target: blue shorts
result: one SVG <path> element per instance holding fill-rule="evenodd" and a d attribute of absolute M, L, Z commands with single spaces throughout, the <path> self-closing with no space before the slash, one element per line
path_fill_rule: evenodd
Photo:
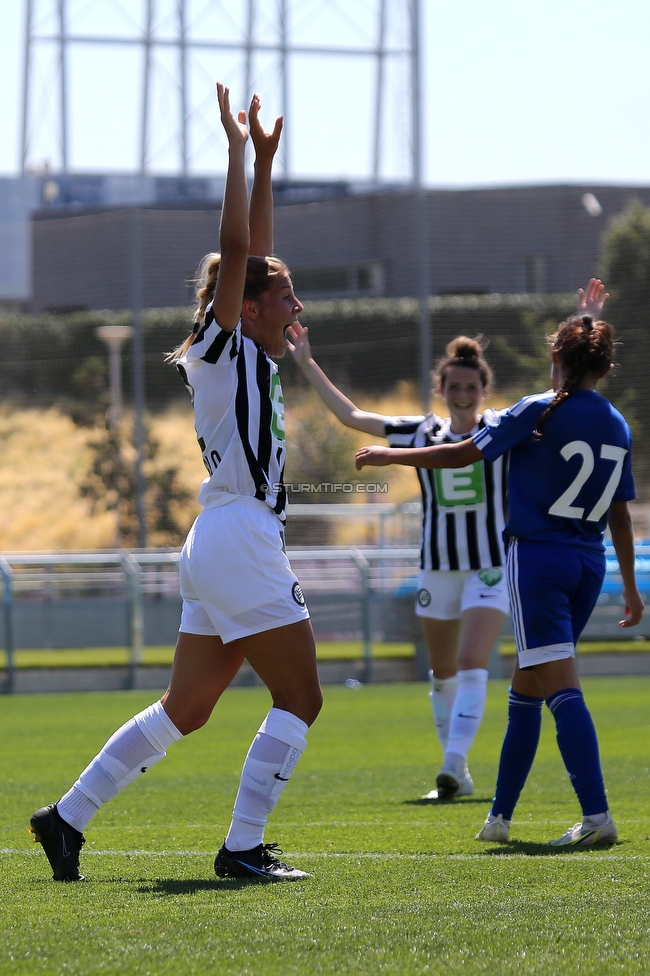
<path fill-rule="evenodd" d="M 601 590 L 605 572 L 605 556 L 603 552 L 566 544 L 515 539 L 511 539 L 508 547 L 506 567 L 511 609 L 519 666 L 523 668 L 546 662 L 575 656 L 575 646 L 596 604 Z"/>

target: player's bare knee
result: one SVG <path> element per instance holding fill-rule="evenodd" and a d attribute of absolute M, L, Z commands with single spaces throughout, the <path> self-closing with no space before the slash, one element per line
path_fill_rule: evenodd
<path fill-rule="evenodd" d="M 457 675 L 457 670 L 455 667 L 451 668 L 437 665 L 439 666 L 432 666 L 432 674 L 435 679 L 440 680 L 448 680 L 453 678 Z"/>
<path fill-rule="evenodd" d="M 192 703 L 183 702 L 178 705 L 173 701 L 163 696 L 162 700 L 164 709 L 180 732 L 185 736 L 202 727 L 207 723 L 212 713 L 214 704 Z"/>
<path fill-rule="evenodd" d="M 205 725 L 210 718 L 213 710 L 212 706 L 197 706 L 191 711 L 187 713 L 185 723 L 185 728 L 181 729 L 185 735 L 197 730 Z"/>
<path fill-rule="evenodd" d="M 286 696 L 278 694 L 273 696 L 273 703 L 274 707 L 289 712 L 304 721 L 306 725 L 311 726 L 318 716 L 322 707 L 323 701 L 321 689 L 319 688 L 312 691 L 304 691 L 298 696 Z"/>
<path fill-rule="evenodd" d="M 311 703 L 311 707 L 310 718 L 302 719 L 309 725 L 313 724 L 322 709 L 323 701 L 322 691 L 319 688 L 317 693 L 314 694 Z"/>

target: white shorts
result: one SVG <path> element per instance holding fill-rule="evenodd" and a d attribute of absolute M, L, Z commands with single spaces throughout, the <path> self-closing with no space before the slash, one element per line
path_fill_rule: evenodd
<path fill-rule="evenodd" d="M 232 501 L 219 507 L 206 509 L 200 513 L 189 532 L 181 553 L 179 569 L 181 594 L 183 601 L 180 629 L 184 633 L 219 636 L 224 643 L 310 618 L 302 591 L 284 550 L 281 523 L 265 502 L 237 495 Z"/>
<path fill-rule="evenodd" d="M 509 613 L 509 603 L 505 570 L 498 567 L 479 570 L 459 571 L 440 571 L 420 570 L 419 577 L 416 611 L 416 616 L 445 620 L 459 619 L 465 610 L 476 607 L 496 609 L 505 614 Z"/>

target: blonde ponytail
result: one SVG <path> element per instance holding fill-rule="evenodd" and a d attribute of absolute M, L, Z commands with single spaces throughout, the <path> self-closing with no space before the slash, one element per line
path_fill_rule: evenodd
<path fill-rule="evenodd" d="M 204 321 L 207 308 L 214 297 L 221 258 L 220 253 L 212 252 L 205 255 L 200 264 L 195 278 L 197 306 L 193 318 L 194 325 L 191 334 L 178 346 L 165 356 L 165 361 L 173 364 L 180 360 L 186 353 L 193 343 L 196 335 Z"/>

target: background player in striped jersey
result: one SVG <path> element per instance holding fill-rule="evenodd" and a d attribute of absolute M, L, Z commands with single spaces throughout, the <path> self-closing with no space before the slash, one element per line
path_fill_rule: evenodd
<path fill-rule="evenodd" d="M 477 840 L 507 841 L 512 815 L 531 767 L 538 745 L 544 699 L 556 720 L 558 746 L 582 809 L 582 820 L 550 844 L 558 846 L 612 845 L 618 833 L 608 808 L 595 729 L 581 691 L 575 663 L 575 645 L 598 600 L 605 572 L 604 529 L 609 524 L 624 586 L 625 618 L 619 624 L 627 628 L 640 622 L 644 607 L 635 581 L 633 532 L 627 502 L 635 497 L 631 468 L 631 435 L 624 418 L 595 389 L 611 368 L 614 351 L 613 327 L 598 318 L 606 300 L 603 284 L 593 278 L 586 293 L 579 291 L 579 315 L 561 324 L 551 345 L 553 391 L 524 398 L 462 444 L 395 452 L 379 447 L 360 450 L 356 465 L 400 463 L 432 468 L 462 465 L 510 451 L 507 569 L 518 657 L 511 688 L 508 727 L 502 750 L 495 800 Z"/>
<path fill-rule="evenodd" d="M 114 734 L 60 802 L 35 812 L 30 827 L 49 858 L 57 881 L 77 881 L 82 832 L 97 810 L 164 756 L 169 745 L 206 723 L 217 701 L 246 658 L 270 690 L 274 703 L 255 737 L 245 761 L 230 828 L 214 865 L 218 876 L 303 878 L 306 874 L 279 861 L 277 845 L 263 845 L 264 826 L 306 746 L 306 732 L 322 705 L 311 625 L 302 592 L 285 554 L 282 533 L 286 495 L 282 485 L 285 448 L 283 398 L 276 365 L 270 357 L 282 357 L 287 347 L 285 331 L 303 307 L 295 296 L 287 268 L 279 259 L 266 257 L 273 249 L 271 169 L 283 122 L 279 118 L 272 133 L 266 134 L 258 121 L 259 101 L 255 95 L 249 111 L 250 132 L 257 156 L 249 211 L 243 152 L 249 134 L 244 111 L 235 118 L 230 110 L 228 89 L 217 85 L 221 119 L 228 138 L 229 158 L 220 227 L 220 255 L 208 255 L 198 296 L 200 301 L 192 334 L 172 356 L 192 394 L 196 430 L 207 471 L 199 496 L 203 509 L 191 529 L 181 555 L 180 574 L 183 608 L 170 685 L 162 699 L 133 718 Z"/>
<path fill-rule="evenodd" d="M 461 470 L 440 472 L 418 469 L 423 505 L 423 533 L 416 614 L 422 619 L 432 670 L 431 698 L 435 725 L 445 755 L 435 789 L 426 795 L 429 799 L 468 795 L 474 790 L 466 758 L 483 716 L 486 697 L 489 657 L 508 609 L 503 540 L 506 473 L 506 460 L 500 457 L 493 463 L 471 462 Z M 293 342 L 292 354 L 329 408 L 345 426 L 387 438 L 392 448 L 428 446 L 462 441 L 484 427 L 493 416 L 491 409 L 479 414 L 482 399 L 490 392 L 492 375 L 479 341 L 460 336 L 449 344 L 435 371 L 436 387 L 449 408 L 449 419 L 430 414 L 426 417 L 392 418 L 360 410 L 331 383 L 311 357 L 307 329 L 296 323 L 288 330 Z"/>

